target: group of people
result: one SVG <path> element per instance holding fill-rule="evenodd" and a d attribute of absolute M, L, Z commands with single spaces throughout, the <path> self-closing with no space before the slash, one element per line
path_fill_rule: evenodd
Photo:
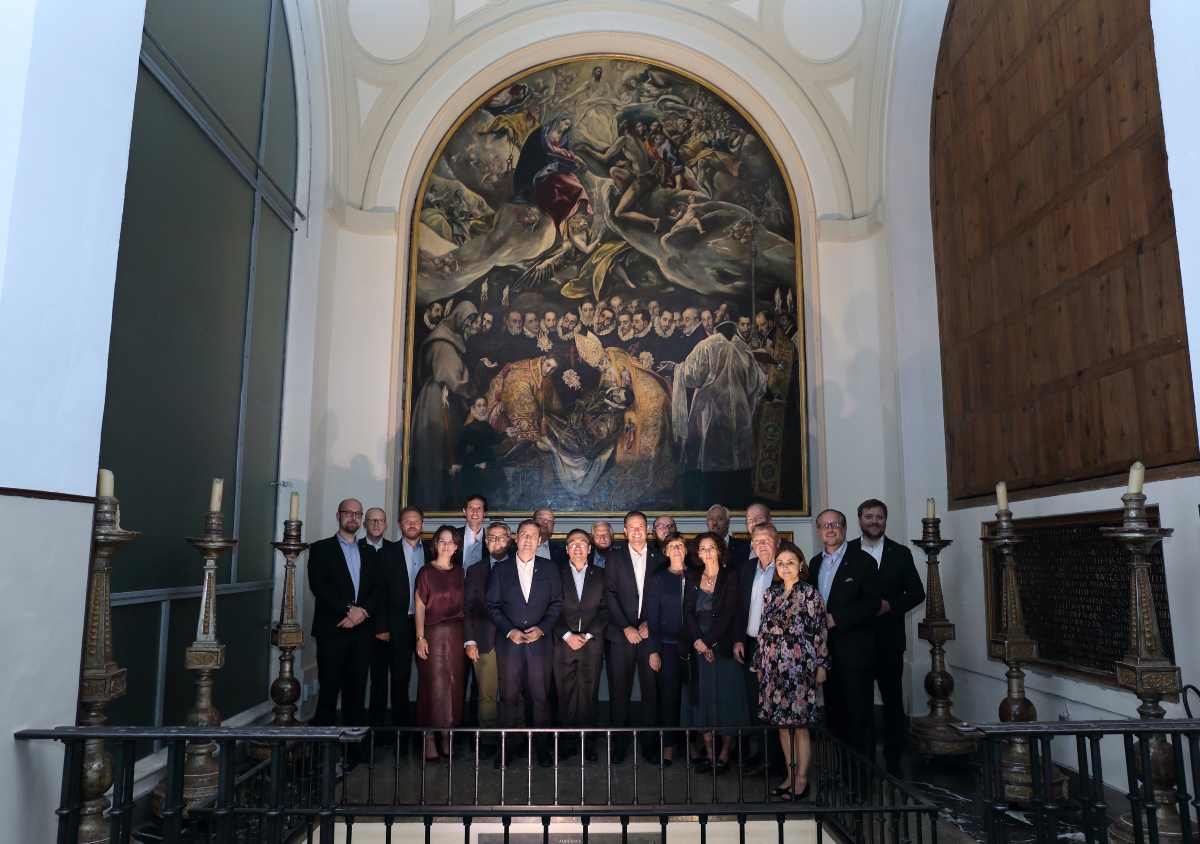
<path fill-rule="evenodd" d="M 809 726 L 817 716 L 821 694 L 829 728 L 842 740 L 874 759 L 873 688 L 878 683 L 885 710 L 885 760 L 896 773 L 906 734 L 901 685 L 905 613 L 925 599 L 909 550 L 885 537 L 887 507 L 873 498 L 857 508 L 862 537 L 846 541 L 846 515 L 830 508 L 815 519 L 822 550 L 810 559 L 776 532 L 768 507 L 758 502 L 746 508 L 746 539 L 731 536 L 729 510 L 718 503 L 707 510 L 707 531 L 685 540 L 668 514 L 653 521 L 636 509 L 623 517 L 624 543 L 618 546 L 608 521 L 554 538 L 555 514 L 544 507 L 519 524 L 514 535 L 505 521 L 488 521 L 486 497 L 472 494 L 463 504 L 464 528 L 442 525 L 425 541 L 423 513 L 413 505 L 399 513 L 400 541 L 386 540 L 386 513 L 350 498 L 338 504 L 338 534 L 311 545 L 307 577 L 315 600 L 313 631 L 317 644 L 319 694 L 314 725 L 336 724 L 339 695 L 343 722 L 366 725 L 368 677 L 370 724 L 429 727 L 422 752 L 429 761 L 450 754 L 445 731 L 464 723 L 469 672 L 474 677 L 479 727 L 601 727 L 597 706 L 602 665 L 607 671 L 610 728 L 695 726 L 704 742 L 689 749 L 676 729 L 636 747 L 652 763 L 669 766 L 684 752 L 698 771 L 727 770 L 739 727 L 777 725 L 779 740 L 755 741 L 745 771 L 766 767 L 784 778 L 775 791 L 784 800 L 805 794 L 810 755 Z M 574 748 L 560 738 L 559 756 L 580 752 L 593 761 L 603 752 L 619 765 L 631 746 L 618 732 L 610 749 L 588 741 Z M 548 740 L 529 748 L 541 765 L 553 764 Z M 407 700 L 414 655 L 418 673 L 415 712 Z M 640 718 L 634 719 L 631 701 L 635 676 L 640 689 Z M 506 756 L 484 740 L 482 751 L 502 766 Z"/>

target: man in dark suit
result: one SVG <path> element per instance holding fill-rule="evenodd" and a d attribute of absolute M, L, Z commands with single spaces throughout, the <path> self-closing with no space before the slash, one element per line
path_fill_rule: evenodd
<path fill-rule="evenodd" d="M 603 650 L 603 640 L 607 619 L 604 590 L 604 570 L 589 562 L 591 543 L 588 534 L 581 529 L 573 529 L 566 537 L 567 562 L 560 571 L 563 593 L 562 609 L 555 627 L 553 671 L 557 692 L 560 725 L 564 727 L 596 727 L 595 708 Z M 594 743 L 588 742 L 585 753 L 590 762 L 597 758 Z"/>
<path fill-rule="evenodd" d="M 487 586 L 489 615 L 496 627 L 500 698 L 504 726 L 515 726 L 519 721 L 527 695 L 531 705 L 534 728 L 551 726 L 549 690 L 551 678 L 551 650 L 547 635 L 552 633 L 561 609 L 562 589 L 558 568 L 554 563 L 536 556 L 540 535 L 538 523 L 527 519 L 518 528 L 516 557 L 499 564 L 491 573 Z M 548 767 L 554 763 L 545 738 L 537 744 L 538 765 Z M 503 757 L 497 757 L 497 764 L 503 764 Z"/>
<path fill-rule="evenodd" d="M 888 772 L 900 776 L 900 761 L 906 744 L 908 725 L 903 705 L 902 682 L 904 653 L 906 648 L 905 615 L 924 601 L 926 596 L 910 550 L 885 536 L 888 510 L 885 503 L 877 499 L 869 499 L 858 506 L 857 512 L 862 536 L 849 542 L 850 549 L 860 548 L 871 556 L 877 564 L 881 605 L 875 620 L 875 658 L 874 681 L 878 686 L 884 709 L 884 754 Z"/>
<path fill-rule="evenodd" d="M 532 519 L 539 528 L 539 541 L 536 551 L 536 555 L 560 565 L 566 562 L 567 558 L 564 544 L 562 540 L 553 539 L 553 534 L 556 521 L 556 516 L 551 508 L 539 508 L 534 512 Z"/>
<path fill-rule="evenodd" d="M 605 568 L 605 595 L 608 620 L 605 632 L 610 696 L 610 721 L 614 728 L 630 726 L 629 707 L 635 670 L 638 675 L 642 698 L 643 719 L 652 718 L 656 708 L 656 681 L 649 662 L 652 648 L 644 612 L 643 598 L 651 576 L 658 567 L 657 559 L 647 544 L 647 522 L 644 512 L 630 511 L 624 518 L 626 545 L 608 555 Z M 625 758 L 625 742 L 619 737 L 613 743 L 613 761 L 620 764 Z M 652 749 L 647 739 L 646 754 L 652 760 L 656 753 L 657 741 Z"/>
<path fill-rule="evenodd" d="M 833 734 L 869 759 L 874 759 L 873 710 L 874 645 L 875 635 L 874 621 L 881 605 L 877 572 L 873 558 L 861 549 L 851 549 L 846 541 L 846 517 L 840 511 L 829 509 L 817 515 L 817 529 L 824 549 L 810 560 L 809 582 L 817 588 L 825 602 L 831 668 L 824 688 L 827 718 Z"/>
<path fill-rule="evenodd" d="M 389 691 L 394 700 L 400 696 L 391 686 L 396 677 L 391 668 L 393 649 L 388 622 L 388 582 L 393 574 L 394 558 L 399 552 L 397 544 L 383 537 L 387 527 L 386 512 L 380 508 L 374 507 L 366 510 L 364 522 L 366 534 L 358 543 L 362 559 L 370 561 L 377 585 L 375 606 L 371 613 L 371 626 L 374 636 L 371 646 L 369 706 L 369 719 L 372 727 L 392 726 L 396 723 L 389 709 Z M 376 744 L 391 744 L 392 735 L 377 732 L 375 738 Z"/>
<path fill-rule="evenodd" d="M 317 643 L 319 695 L 313 726 L 332 726 L 337 724 L 338 700 L 340 694 L 342 718 L 345 725 L 365 725 L 364 706 L 372 639 L 369 608 L 376 608 L 376 588 L 371 560 L 361 553 L 355 537 L 364 516 L 361 501 L 351 498 L 339 502 L 337 514 L 339 529 L 334 536 L 316 542 L 309 548 L 308 567 L 308 583 L 315 600 L 312 633 Z"/>
<path fill-rule="evenodd" d="M 509 549 L 511 541 L 510 528 L 503 522 L 492 522 L 487 528 L 485 536 L 487 550 L 482 561 L 467 570 L 465 578 L 464 616 L 465 653 L 472 663 L 478 694 L 478 723 L 481 728 L 495 728 L 499 722 L 499 685 L 496 646 L 496 629 L 488 609 L 487 588 L 491 573 L 496 566 L 511 560 Z M 495 744 L 489 736 L 480 743 L 482 757 L 486 758 L 495 752 Z"/>
<path fill-rule="evenodd" d="M 590 537 L 592 550 L 589 556 L 589 563 L 593 564 L 602 569 L 605 567 L 607 558 L 613 549 L 613 536 L 610 523 L 604 520 L 594 522 Z"/>
<path fill-rule="evenodd" d="M 401 538 L 399 542 L 386 542 L 374 556 L 378 578 L 380 598 L 375 620 L 376 658 L 372 664 L 371 723 L 381 724 L 386 721 L 382 718 L 390 692 L 391 712 L 390 723 L 397 726 L 412 726 L 412 710 L 409 700 L 409 690 L 416 642 L 414 612 L 415 608 L 414 594 L 416 575 L 422 565 L 434 556 L 427 543 L 422 540 L 423 514 L 419 508 L 410 505 L 402 510 L 399 519 Z M 379 653 L 378 644 L 384 645 L 384 654 Z"/>

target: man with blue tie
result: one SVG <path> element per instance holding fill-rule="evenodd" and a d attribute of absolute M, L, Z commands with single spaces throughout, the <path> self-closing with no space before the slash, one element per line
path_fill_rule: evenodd
<path fill-rule="evenodd" d="M 818 514 L 816 522 L 823 550 L 810 560 L 809 582 L 817 588 L 825 604 L 829 652 L 832 665 L 824 689 L 827 718 L 831 732 L 870 760 L 874 759 L 873 700 L 875 649 L 875 618 L 881 608 L 878 574 L 874 559 L 860 548 L 851 548 L 846 541 L 846 516 L 839 511 L 828 509 Z"/>
<path fill-rule="evenodd" d="M 337 513 L 339 529 L 335 535 L 314 543 L 308 552 L 308 583 L 315 600 L 312 633 L 317 643 L 319 695 L 313 724 L 317 726 L 337 725 L 338 703 L 340 695 L 342 719 L 345 725 L 365 725 L 364 712 L 366 685 L 371 654 L 372 624 L 365 623 L 376 606 L 376 592 L 372 567 L 364 561 L 356 537 L 363 518 L 363 505 L 358 499 L 349 498 L 339 503 Z"/>
<path fill-rule="evenodd" d="M 536 555 L 541 536 L 538 523 L 528 518 L 518 527 L 516 557 L 498 564 L 492 572 L 487 585 L 489 614 L 496 628 L 500 699 L 503 725 L 510 727 L 518 724 L 527 696 L 531 706 L 534 727 L 549 727 L 551 722 L 549 695 L 551 676 L 551 645 L 547 636 L 553 632 L 562 605 L 562 587 L 557 564 Z M 537 754 L 539 766 L 548 767 L 554 763 L 545 738 L 538 742 Z M 506 761 L 503 755 L 497 757 L 497 765 L 503 765 Z"/>

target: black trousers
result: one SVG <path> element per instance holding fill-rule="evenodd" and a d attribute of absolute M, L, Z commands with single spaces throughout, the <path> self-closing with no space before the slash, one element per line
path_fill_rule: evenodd
<path fill-rule="evenodd" d="M 554 640 L 553 669 L 554 684 L 557 694 L 557 708 L 560 725 L 566 727 L 597 727 L 595 714 L 598 685 L 603 655 L 602 639 L 593 638 L 577 651 L 572 649 L 560 637 Z"/>
<path fill-rule="evenodd" d="M 408 697 L 415 647 L 415 625 L 413 616 L 409 616 L 405 622 L 406 631 L 388 643 L 372 638 L 372 648 L 370 670 L 370 725 L 375 726 L 412 726 L 412 706 Z M 389 694 L 391 706 L 389 714 Z"/>
<path fill-rule="evenodd" d="M 650 641 L 643 641 L 635 646 L 623 638 L 619 641 L 606 640 L 609 689 L 610 693 L 610 719 L 612 727 L 650 726 L 657 715 L 657 684 L 656 673 L 649 667 Z M 635 672 L 637 676 L 641 693 L 640 724 L 631 724 L 630 703 Z"/>
<path fill-rule="evenodd" d="M 525 709 L 527 698 L 530 705 L 533 727 L 546 727 L 551 725 L 551 712 L 549 698 L 552 654 L 549 641 L 544 638 L 532 644 L 515 644 L 505 637 L 496 641 L 500 703 L 500 716 L 502 726 L 509 727 L 520 725 Z"/>
<path fill-rule="evenodd" d="M 748 709 L 753 725 L 767 725 L 760 717 L 759 692 L 760 686 L 758 675 L 750 670 L 758 646 L 756 637 L 747 636 L 745 642 L 745 653 L 744 672 Z M 754 736 L 747 737 L 750 747 L 760 746 L 764 765 L 779 767 L 785 765 L 777 729 L 765 730 L 765 742 L 763 730 L 756 732 Z"/>
<path fill-rule="evenodd" d="M 874 671 L 872 666 L 839 666 L 835 657 L 833 668 L 828 674 L 824 689 L 827 719 L 830 730 L 835 736 L 870 760 L 874 761 L 873 703 Z"/>
<path fill-rule="evenodd" d="M 898 765 L 906 746 L 908 729 L 907 719 L 903 705 L 902 683 L 903 667 L 903 650 L 879 649 L 876 655 L 874 681 L 878 686 L 883 706 L 883 718 L 884 734 L 883 739 L 885 760 L 890 766 Z"/>
<path fill-rule="evenodd" d="M 318 700 L 312 726 L 336 726 L 338 721 L 338 701 L 341 696 L 342 724 L 349 726 L 366 726 L 365 713 L 365 695 L 373 638 L 368 625 L 363 624 L 349 631 L 340 630 L 317 636 Z"/>
<path fill-rule="evenodd" d="M 686 678 L 686 665 L 681 659 L 681 644 L 663 642 L 660 647 L 661 669 L 656 675 L 656 687 L 657 711 L 654 724 L 665 727 L 678 727 L 680 722 L 680 708 L 683 685 Z M 669 733 L 664 736 L 664 746 L 683 746 L 683 732 Z"/>

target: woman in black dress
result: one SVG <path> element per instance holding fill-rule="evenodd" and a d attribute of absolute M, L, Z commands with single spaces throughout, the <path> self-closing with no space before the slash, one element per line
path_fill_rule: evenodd
<path fill-rule="evenodd" d="M 667 536 L 663 548 L 669 563 L 668 568 L 658 570 L 651 576 L 646 590 L 644 614 L 648 628 L 651 653 L 648 664 L 655 673 L 658 709 L 655 723 L 664 727 L 678 727 L 680 722 L 681 688 L 686 679 L 691 649 L 680 647 L 680 640 L 683 636 L 683 604 L 687 551 L 686 542 L 678 533 Z M 676 746 L 682 746 L 682 734 L 675 733 L 664 736 L 661 764 L 665 767 L 671 767 Z"/>
<path fill-rule="evenodd" d="M 685 642 L 690 642 L 693 671 L 692 702 L 692 724 L 705 727 L 722 727 L 720 749 L 715 752 L 713 732 L 706 732 L 704 736 L 706 755 L 699 760 L 697 770 L 702 773 L 714 766 L 720 774 L 727 769 L 736 727 L 746 724 L 749 719 L 742 669 L 733 657 L 733 646 L 740 638 L 737 621 L 739 614 L 739 595 L 738 572 L 734 566 L 721 567 L 725 551 L 723 539 L 710 531 L 698 536 L 697 551 L 704 568 L 687 573 L 684 601 Z"/>

